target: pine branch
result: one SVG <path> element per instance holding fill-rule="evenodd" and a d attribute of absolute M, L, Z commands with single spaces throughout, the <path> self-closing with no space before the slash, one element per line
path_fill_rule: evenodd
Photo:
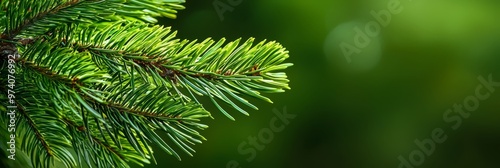
<path fill-rule="evenodd" d="M 19 18 L 18 22 L 19 21 L 23 20 L 25 21 L 16 23 L 14 19 L 10 21 L 10 25 L 4 34 L 6 34 L 9 39 L 13 39 L 13 37 L 17 36 L 22 30 L 26 29 L 34 24 L 35 22 L 44 18 L 49 14 L 58 13 L 61 9 L 75 5 L 80 1 L 76 0 L 72 0 L 67 2 L 61 1 L 48 1 L 44 3 L 37 2 L 39 3 L 27 4 L 35 1 L 8 1 L 11 2 L 8 7 L 10 11 L 7 15 L 11 15 L 9 18 L 13 15 L 15 15 L 16 10 L 20 10 L 19 6 L 24 6 L 29 7 L 27 10 L 27 16 L 24 18 Z"/>
<path fill-rule="evenodd" d="M 234 120 L 217 102 L 214 98 L 221 100 L 244 114 L 249 115 L 246 111 L 236 105 L 229 96 L 250 107 L 256 109 L 256 107 L 237 95 L 239 94 L 249 95 L 270 102 L 271 100 L 261 95 L 260 92 L 269 93 L 283 92 L 283 89 L 289 89 L 287 77 L 284 73 L 274 71 L 285 69 L 293 64 L 282 63 L 288 56 L 287 51 L 278 44 L 274 42 L 267 43 L 264 41 L 252 47 L 254 39 L 250 39 L 238 47 L 240 40 L 228 43 L 224 47 L 225 38 L 217 42 L 208 39 L 200 43 L 185 41 L 181 41 L 173 39 L 176 33 L 170 33 L 170 29 L 157 26 L 150 27 L 140 24 L 119 22 L 101 29 L 83 30 L 72 39 L 68 39 L 68 44 L 82 51 L 88 51 L 98 60 L 98 64 L 102 67 L 110 67 L 116 71 L 124 72 L 133 76 L 135 71 L 145 80 L 158 86 L 166 86 L 182 97 L 187 97 L 178 87 L 187 89 L 191 98 L 196 99 L 193 93 L 209 97 L 219 109 L 228 117 Z"/>
<path fill-rule="evenodd" d="M 76 85 L 80 87 L 91 86 L 107 82 L 105 81 L 111 77 L 106 72 L 98 69 L 95 65 L 88 53 L 80 53 L 75 51 L 71 48 L 59 47 L 54 47 L 56 43 L 52 42 L 48 42 L 42 39 L 41 39 L 30 45 L 26 51 L 22 53 L 23 57 L 18 59 L 17 61 L 54 80 L 54 82 L 59 82 L 71 85 Z"/>
<path fill-rule="evenodd" d="M 216 41 L 209 39 L 198 41 L 180 40 L 175 38 L 176 33 L 165 27 L 152 25 L 158 16 L 174 18 L 177 10 L 183 9 L 183 0 L 49 0 L 44 1 L 26 0 L 6 0 L 0 2 L 0 32 L 1 75 L 7 70 L 7 55 L 14 54 L 21 56 L 15 58 L 18 83 L 16 99 L 19 112 L 20 124 L 17 133 L 22 139 L 21 151 L 28 152 L 34 167 L 53 167 L 55 162 L 61 162 L 67 167 L 75 167 L 77 163 L 100 167 L 129 167 L 129 162 L 141 165 L 156 162 L 151 146 L 159 146 L 163 151 L 180 159 L 178 149 L 191 156 L 195 151 L 192 146 L 206 140 L 198 131 L 208 128 L 200 120 L 212 116 L 197 99 L 203 97 L 209 99 L 227 117 L 234 120 L 223 104 L 246 115 L 250 114 L 238 104 L 258 109 L 245 98 L 249 96 L 272 102 L 260 93 L 278 93 L 289 89 L 287 75 L 282 71 L 293 64 L 284 62 L 288 57 L 288 51 L 278 43 L 264 41 L 254 44 L 253 38 L 244 41 L 240 39 L 230 42 L 223 39 Z M 6 99 L 7 86 L 0 85 L 0 101 Z M 0 110 L 5 110 L 8 105 L 1 101 Z M 0 77 L 0 83 L 7 83 L 6 79 Z M 162 133 L 168 138 L 162 138 L 158 133 Z M 1 117 L 4 122 L 8 119 Z"/>
<path fill-rule="evenodd" d="M 96 70 L 90 65 L 85 66 L 84 61 L 66 61 L 59 58 L 59 56 L 71 54 L 71 52 L 56 52 L 59 51 L 49 52 L 53 49 L 48 48 L 50 43 L 36 42 L 31 48 L 37 51 L 46 51 L 39 53 L 29 50 L 24 53 L 30 56 L 25 59 L 38 62 L 42 65 L 36 65 L 30 64 L 23 60 L 22 63 L 41 75 L 48 78 L 49 82 L 41 82 L 50 85 L 46 86 L 39 85 L 40 88 L 60 88 L 56 94 L 60 102 L 64 102 L 67 99 L 76 99 L 83 105 L 88 103 L 95 107 L 86 107 L 87 111 L 92 111 L 93 116 L 98 118 L 104 122 L 103 115 L 110 117 L 116 116 L 113 114 L 118 114 L 125 115 L 121 112 L 131 113 L 138 116 L 156 119 L 161 122 L 166 121 L 168 122 L 184 120 L 199 121 L 197 117 L 204 117 L 208 116 L 208 112 L 204 111 L 199 111 L 202 113 L 193 113 L 197 111 L 191 108 L 184 108 L 189 106 L 179 104 L 175 105 L 173 100 L 169 98 L 162 88 L 152 88 L 147 85 L 143 85 L 137 88 L 111 87 L 114 86 L 119 86 L 122 81 L 118 81 L 109 86 L 102 82 L 87 84 L 85 80 L 81 81 L 79 77 L 70 73 L 67 75 L 56 75 L 60 69 L 59 67 L 68 67 L 67 62 L 76 63 L 75 66 L 88 68 L 89 72 L 85 73 L 80 73 L 79 69 L 75 70 L 75 74 L 89 74 Z M 105 93 L 117 93 L 105 100 L 91 96 L 91 94 L 86 94 L 82 93 L 84 84 L 92 86 L 103 84 L 101 88 L 95 88 Z M 71 106 L 72 103 L 62 103 L 69 109 L 78 113 L 76 109 Z M 66 92 L 72 90 L 79 90 L 66 97 L 62 96 Z M 135 125 L 130 125 L 138 132 L 144 132 L 144 129 L 140 129 Z M 115 118 L 107 120 L 117 121 L 122 120 L 120 115 Z M 154 136 L 149 135 L 148 139 L 156 138 L 159 143 L 163 141 Z M 124 123 L 115 123 L 114 128 L 119 128 Z M 174 151 L 168 148 L 168 152 L 174 154 L 179 157 Z M 138 138 L 130 136 L 128 140 L 133 141 Z M 103 107 L 97 108 L 100 106 L 104 106 L 112 109 L 107 110 Z M 151 92 L 143 96 L 139 93 Z M 83 55 L 74 58 L 84 59 Z M 46 89 L 42 89 L 49 93 L 53 92 Z M 160 99 L 154 97 L 157 96 L 167 99 Z M 179 145 L 182 149 L 186 151 L 184 146 Z M 32 77 L 40 81 L 40 77 Z M 197 128 L 205 128 L 201 124 Z M 177 144 L 179 139 L 173 139 Z M 181 113 L 186 116 L 180 118 Z M 166 131 L 171 131 L 171 129 L 163 129 Z M 188 110 L 193 115 L 188 115 Z M 57 63 L 57 65 L 51 65 L 51 63 Z M 75 83 L 83 83 L 76 86 Z M 78 100 L 81 96 L 84 100 Z M 187 139 L 193 139 L 190 135 Z M 142 149 L 136 148 L 137 152 Z M 123 105 L 129 103 L 128 107 Z M 195 135 L 200 136 L 196 131 Z M 131 104 L 128 102 L 138 102 Z M 189 117 L 194 115 L 194 119 Z M 175 136 L 180 137 L 180 133 Z M 134 97 L 140 95 L 140 98 Z M 156 126 L 156 129 L 161 127 Z M 146 121 L 139 121 L 143 123 Z M 64 48 L 58 48 L 64 50 Z"/>
<path fill-rule="evenodd" d="M 154 23 L 158 21 L 154 17 L 161 16 L 175 18 L 176 11 L 185 8 L 179 4 L 185 2 L 180 0 L 159 0 L 155 1 L 143 0 L 49 0 L 39 1 L 17 0 L 9 0 L 7 4 L 7 10 L 6 17 L 10 19 L 6 23 L 6 29 L 2 36 L 8 39 L 14 39 L 17 35 L 22 34 L 25 36 L 35 36 L 44 34 L 49 30 L 66 24 L 79 23 L 91 24 L 97 22 L 119 20 L 126 19 Z"/>
<path fill-rule="evenodd" d="M 71 154 L 67 149 L 70 145 L 68 138 L 70 137 L 64 126 L 60 125 L 63 122 L 57 117 L 61 114 L 57 112 L 52 108 L 52 102 L 48 102 L 50 99 L 48 95 L 34 92 L 32 84 L 24 83 L 19 86 L 18 96 L 23 98 L 16 102 L 18 107 L 18 115 L 20 119 L 16 131 L 16 136 L 23 137 L 20 149 L 24 151 L 31 151 L 35 152 L 31 156 L 32 165 L 36 167 L 49 167 L 57 160 L 62 162 L 65 166 L 70 167 L 76 166 L 76 163 Z M 32 90 L 27 92 L 28 88 Z"/>
<path fill-rule="evenodd" d="M 140 165 L 144 163 L 149 163 L 148 159 L 139 159 L 143 157 L 143 156 L 138 155 L 133 149 L 129 148 L 118 148 L 105 138 L 109 135 L 102 132 L 98 132 L 92 131 L 84 126 L 83 125 L 79 125 L 72 120 L 74 119 L 64 118 L 64 122 L 70 127 L 69 129 L 74 138 L 73 145 L 78 155 L 79 161 L 81 165 L 82 163 L 81 159 L 85 159 L 88 165 L 94 164 L 98 167 L 128 167 L 127 161 L 132 161 Z M 99 127 L 99 124 L 95 123 L 94 127 Z M 102 138 L 97 137 L 95 134 L 99 134 Z M 104 149 L 102 153 L 99 152 L 99 149 Z M 92 161 L 94 163 L 89 163 Z"/>

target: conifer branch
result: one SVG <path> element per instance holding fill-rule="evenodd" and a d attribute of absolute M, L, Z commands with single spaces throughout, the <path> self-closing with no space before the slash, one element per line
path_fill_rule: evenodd
<path fill-rule="evenodd" d="M 17 106 L 19 107 L 18 110 L 21 115 L 25 120 L 28 125 L 33 132 L 35 136 L 39 141 L 49 157 L 53 157 L 53 152 L 50 148 L 47 142 L 44 137 L 38 129 L 38 128 L 35 123 L 27 113 L 22 107 L 21 105 L 16 102 Z"/>
<path fill-rule="evenodd" d="M 71 0 L 67 2 L 61 2 L 60 4 L 56 4 L 51 8 L 46 9 L 41 11 L 31 18 L 27 18 L 19 25 L 10 29 L 3 33 L 5 35 L 9 37 L 6 39 L 12 39 L 20 33 L 21 31 L 26 29 L 31 26 L 38 20 L 40 20 L 44 18 L 49 14 L 51 14 L 58 13 L 61 9 L 73 6 L 82 1 L 79 0 Z M 27 12 L 32 12 L 32 9 L 30 8 L 29 7 Z M 22 5 L 13 3 L 11 6 L 18 5 Z M 14 8 L 10 8 L 11 10 Z M 20 1 L 17 2 L 20 3 Z"/>
<path fill-rule="evenodd" d="M 211 113 L 197 99 L 204 98 L 210 100 L 224 115 L 233 120 L 230 111 L 237 111 L 245 115 L 250 115 L 241 105 L 254 109 L 259 109 L 245 98 L 252 97 L 271 102 L 263 93 L 279 93 L 289 89 L 287 75 L 282 71 L 294 64 L 284 62 L 288 57 L 288 51 L 277 42 L 267 41 L 256 42 L 253 38 L 244 41 L 238 39 L 229 43 L 224 39 L 216 41 L 208 39 L 202 41 L 177 39 L 169 27 L 155 26 L 156 17 L 166 17 L 175 18 L 176 11 L 183 9 L 183 0 L 31 0 L 5 0 L 0 2 L 0 54 L 0 72 L 7 72 L 7 56 L 16 54 L 16 99 L 20 120 L 16 135 L 22 139 L 20 150 L 28 153 L 33 167 L 53 167 L 57 161 L 70 168 L 83 164 L 92 167 L 129 167 L 131 163 L 141 165 L 156 162 L 152 148 L 153 144 L 180 160 L 179 150 L 191 156 L 195 151 L 192 146 L 206 140 L 198 131 L 208 128 L 200 119 L 211 117 Z M 8 98 L 4 95 L 11 86 L 0 85 L 0 109 L 6 109 Z M 0 77 L 0 83 L 8 83 L 7 79 Z M 232 110 L 223 109 L 223 104 L 229 106 Z M 8 120 L 2 116 L 1 121 Z"/>

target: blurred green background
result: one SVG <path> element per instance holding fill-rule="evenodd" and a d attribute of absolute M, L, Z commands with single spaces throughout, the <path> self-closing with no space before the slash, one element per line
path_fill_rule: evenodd
<path fill-rule="evenodd" d="M 291 52 L 289 62 L 296 64 L 286 71 L 291 81 L 292 90 L 285 93 L 268 95 L 275 104 L 267 104 L 255 99 L 251 99 L 261 110 L 251 112 L 250 118 L 235 113 L 236 123 L 227 119 L 212 106 L 207 104 L 216 120 L 204 119 L 210 128 L 201 133 L 209 140 L 193 147 L 197 151 L 193 157 L 183 154 L 181 162 L 157 149 L 158 165 L 149 165 L 145 167 L 227 167 L 230 161 L 238 162 L 240 167 L 307 167 L 374 168 L 403 167 L 398 157 L 402 156 L 411 163 L 411 158 L 419 167 L 440 168 L 446 167 L 483 168 L 500 167 L 500 87 L 485 100 L 480 100 L 478 109 L 470 112 L 470 118 L 459 118 L 462 122 L 456 130 L 450 129 L 458 121 L 446 122 L 442 115 L 455 104 L 462 104 L 467 97 L 475 94 L 476 87 L 481 84 L 477 77 L 492 75 L 494 81 L 500 81 L 500 0 L 400 0 L 401 13 L 393 15 L 387 27 L 381 27 L 380 34 L 370 38 L 371 43 L 359 53 L 353 54 L 349 64 L 339 45 L 343 42 L 354 45 L 355 27 L 363 29 L 367 23 L 375 20 L 369 12 L 387 10 L 390 0 L 241 0 L 217 0 L 223 4 L 229 5 L 233 9 L 223 13 L 223 20 L 218 14 L 212 0 L 206 1 L 187 0 L 186 9 L 180 12 L 176 20 L 162 19 L 161 23 L 179 31 L 178 38 L 185 39 L 226 38 L 230 40 L 253 37 L 259 41 L 266 39 L 279 41 Z M 263 150 L 257 150 L 255 158 L 248 161 L 249 155 L 238 151 L 239 145 L 248 141 L 248 136 L 256 136 L 269 125 L 274 116 L 273 109 L 282 111 L 285 106 L 288 113 L 298 115 L 280 132 L 276 132 Z M 440 127 L 447 138 L 445 142 L 437 145 L 431 154 L 420 158 L 414 151 L 421 150 L 414 141 L 432 138 L 431 132 Z M 450 113 L 449 117 L 459 117 L 459 113 Z M 481 93 L 489 92 L 484 87 Z"/>

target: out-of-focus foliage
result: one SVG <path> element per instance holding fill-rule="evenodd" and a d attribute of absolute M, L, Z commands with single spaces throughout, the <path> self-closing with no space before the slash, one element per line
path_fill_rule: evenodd
<path fill-rule="evenodd" d="M 422 167 L 498 167 L 500 133 L 500 92 L 496 91 L 486 100 L 480 102 L 480 107 L 469 116 L 456 131 L 449 127 L 454 124 L 443 121 L 443 114 L 455 104 L 462 104 L 466 97 L 475 94 L 476 85 L 481 84 L 477 77 L 492 74 L 494 81 L 500 81 L 500 48 L 500 25 L 497 18 L 500 14 L 500 2 L 489 0 L 465 1 L 441 0 L 400 0 L 403 10 L 398 14 L 392 16 L 390 24 L 382 29 L 375 42 L 358 55 L 352 55 L 352 63 L 348 63 L 337 44 L 330 42 L 340 39 L 352 44 L 355 25 L 363 26 L 374 19 L 370 12 L 386 9 L 390 0 L 318 0 L 310 1 L 288 0 L 243 0 L 240 4 L 225 12 L 222 22 L 210 1 L 186 2 L 190 7 L 176 20 L 160 20 L 166 24 L 173 24 L 175 28 L 181 30 L 178 35 L 185 38 L 202 38 L 206 36 L 236 38 L 242 36 L 264 37 L 279 41 L 288 48 L 293 56 L 290 61 L 295 63 L 289 74 L 293 89 L 285 95 L 275 95 L 271 97 L 282 100 L 277 104 L 262 106 L 261 110 L 264 114 L 254 115 L 235 123 L 224 121 L 212 124 L 206 135 L 211 140 L 205 145 L 196 147 L 198 152 L 194 158 L 188 158 L 188 164 L 165 161 L 160 164 L 176 167 L 226 167 L 229 161 L 236 160 L 243 167 L 399 167 L 398 156 L 409 157 L 410 153 L 419 148 L 414 141 L 430 138 L 434 128 L 442 128 L 448 137 L 447 141 L 436 146 L 435 153 L 426 157 Z M 239 154 L 238 147 L 250 137 L 257 136 L 260 130 L 269 126 L 269 122 L 273 117 L 273 108 L 281 108 L 286 105 L 288 112 L 298 116 L 281 132 L 275 133 L 272 141 L 249 162 L 250 154 Z M 329 36 L 334 29 L 345 27 L 334 36 Z M 218 0 L 229 5 L 229 1 Z"/>

